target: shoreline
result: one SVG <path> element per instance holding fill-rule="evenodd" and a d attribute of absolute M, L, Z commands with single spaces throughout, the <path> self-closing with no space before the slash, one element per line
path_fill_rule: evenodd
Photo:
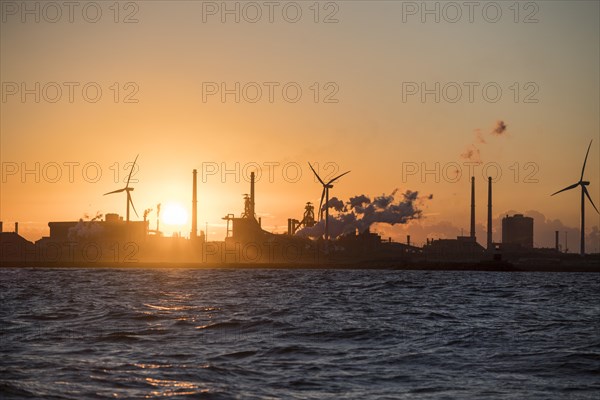
<path fill-rule="evenodd" d="M 434 262 L 396 260 L 366 261 L 350 262 L 334 261 L 318 263 L 220 263 L 196 262 L 46 262 L 0 262 L 0 268 L 30 268 L 51 269 L 74 268 L 86 269 L 99 268 L 130 269 L 159 269 L 164 268 L 191 269 L 286 269 L 313 270 L 318 269 L 327 270 L 331 269 L 344 270 L 396 270 L 447 271 L 479 271 L 502 272 L 579 272 L 600 273 L 600 266 L 591 262 L 574 262 L 562 264 L 546 264 L 542 263 L 520 264 L 514 264 L 506 262 L 466 262 L 462 263 Z"/>

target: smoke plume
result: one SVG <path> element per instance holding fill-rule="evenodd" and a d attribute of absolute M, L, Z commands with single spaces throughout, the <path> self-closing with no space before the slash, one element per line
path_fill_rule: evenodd
<path fill-rule="evenodd" d="M 506 131 L 507 127 L 507 125 L 501 120 L 500 120 L 496 122 L 496 126 L 495 127 L 491 132 L 492 135 L 501 135 Z"/>
<path fill-rule="evenodd" d="M 367 196 L 363 195 L 358 195 L 360 196 L 355 196 L 350 198 L 348 204 L 351 210 L 355 210 L 358 213 L 364 213 L 364 209 L 363 206 L 371 203 L 371 201 Z"/>
<path fill-rule="evenodd" d="M 90 221 L 85 221 L 81 218 L 76 225 L 70 228 L 69 227 L 68 236 L 69 240 L 88 239 L 99 236 L 103 230 L 101 226 L 95 220 L 101 218 L 101 214 L 95 217 Z"/>
<path fill-rule="evenodd" d="M 475 137 L 473 142 L 468 146 L 460 156 L 461 158 L 478 163 L 479 164 L 483 163 L 480 150 L 479 145 L 483 145 L 488 144 L 484 137 L 482 133 L 481 129 L 477 128 L 474 132 Z M 493 128 L 489 133 L 490 135 L 495 136 L 501 136 L 505 133 L 507 129 L 507 125 L 502 120 L 498 120 Z"/>
<path fill-rule="evenodd" d="M 460 156 L 462 158 L 467 160 L 476 162 L 480 164 L 482 163 L 480 150 L 479 149 L 475 144 L 471 144 Z"/>
<path fill-rule="evenodd" d="M 345 203 L 335 197 L 329 201 L 336 199 L 335 207 L 331 206 L 339 213 L 329 216 L 328 230 L 330 238 L 335 238 L 341 235 L 367 231 L 375 223 L 404 224 L 411 220 L 421 218 L 422 212 L 417 206 L 417 202 L 420 200 L 418 192 L 409 190 L 397 196 L 398 191 L 394 190 L 390 195 L 377 196 L 371 201 L 369 197 L 363 194 L 352 197 Z M 315 238 L 324 235 L 325 221 L 321 220 L 315 226 L 303 228 L 296 235 Z M 427 198 L 432 198 L 431 194 Z"/>
<path fill-rule="evenodd" d="M 83 218 L 79 219 L 85 221 L 91 220 L 90 221 L 102 220 L 101 219 L 103 216 L 103 214 L 98 211 L 97 211 L 95 216 L 94 217 L 90 219 L 90 218 L 89 214 L 85 213 L 84 212 Z"/>
<path fill-rule="evenodd" d="M 475 130 L 476 142 L 480 144 L 486 144 L 487 142 L 485 140 L 481 131 L 479 128 Z"/>
<path fill-rule="evenodd" d="M 334 198 L 329 199 L 329 202 L 325 204 L 323 209 L 327 208 L 333 208 L 335 211 L 340 212 L 344 211 L 344 202 L 336 197 L 332 197 Z"/>

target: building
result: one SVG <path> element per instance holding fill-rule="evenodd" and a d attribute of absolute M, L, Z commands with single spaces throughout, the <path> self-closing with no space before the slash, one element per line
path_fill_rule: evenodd
<path fill-rule="evenodd" d="M 503 247 L 518 247 L 524 249 L 533 249 L 533 218 L 524 216 L 523 214 L 514 214 L 516 215 L 504 217 L 502 221 L 502 241 Z"/>
<path fill-rule="evenodd" d="M 470 236 L 459 236 L 455 239 L 440 239 L 428 240 L 426 245 L 423 248 L 423 253 L 426 257 L 427 260 L 434 261 L 459 262 L 468 262 L 479 261 L 485 257 L 485 249 L 478 243 L 474 237 Z"/>
<path fill-rule="evenodd" d="M 3 261 L 35 261 L 37 255 L 35 245 L 21 236 L 16 232 L 0 232 L 0 266 Z"/>
<path fill-rule="evenodd" d="M 105 220 L 73 221 L 49 222 L 50 235 L 42 238 L 35 243 L 39 261 L 48 262 L 119 262 L 133 254 L 139 257 L 140 249 L 146 241 L 148 230 L 148 221 L 125 221 L 116 214 L 105 214 Z"/>

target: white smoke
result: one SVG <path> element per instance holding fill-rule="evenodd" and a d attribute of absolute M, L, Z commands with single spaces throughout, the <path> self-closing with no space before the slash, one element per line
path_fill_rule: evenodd
<path fill-rule="evenodd" d="M 330 215 L 328 221 L 328 229 L 330 238 L 335 238 L 344 234 L 367 231 L 375 223 L 404 224 L 411 220 L 421 218 L 423 212 L 418 209 L 416 204 L 419 199 L 418 192 L 408 190 L 400 195 L 396 201 L 397 189 L 389 195 L 376 196 L 371 202 L 369 197 L 363 194 L 351 198 L 345 204 L 340 200 L 336 198 L 334 209 L 338 211 L 336 215 Z M 325 226 L 325 221 L 321 220 L 316 225 L 299 230 L 296 235 L 307 237 L 320 237 L 324 234 Z M 426 199 L 432 199 L 431 194 Z"/>
<path fill-rule="evenodd" d="M 81 218 L 76 225 L 70 228 L 69 227 L 68 236 L 69 240 L 75 240 L 88 239 L 100 236 L 103 232 L 103 228 L 95 221 L 100 218 L 102 218 L 97 216 L 90 221 L 85 221 Z"/>

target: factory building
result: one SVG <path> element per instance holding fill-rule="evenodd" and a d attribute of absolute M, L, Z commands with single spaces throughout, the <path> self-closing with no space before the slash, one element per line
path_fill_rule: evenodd
<path fill-rule="evenodd" d="M 15 223 L 15 227 L 13 232 L 3 232 L 3 224 L 0 220 L 0 263 L 3 261 L 17 261 L 26 260 L 31 261 L 35 260 L 36 252 L 35 245 L 18 234 L 18 222 Z"/>
<path fill-rule="evenodd" d="M 427 244 L 424 246 L 423 251 L 428 260 L 437 261 L 459 261 L 464 262 L 479 261 L 485 256 L 485 249 L 476 241 L 474 237 L 468 236 L 459 236 L 455 239 L 436 239 L 428 240 Z"/>
<path fill-rule="evenodd" d="M 89 221 L 49 222 L 50 234 L 49 239 L 53 241 L 60 242 L 74 241 L 78 242 L 91 240 L 98 241 L 135 241 L 140 242 L 144 240 L 148 231 L 148 221 L 133 221 L 125 222 L 118 214 L 108 213 L 105 217 L 104 221 L 93 220 Z"/>
<path fill-rule="evenodd" d="M 308 239 L 286 234 L 275 234 L 267 231 L 262 228 L 261 218 L 256 218 L 255 205 L 255 175 L 252 171 L 250 185 L 250 194 L 244 196 L 244 210 L 239 218 L 231 213 L 222 218 L 227 222 L 227 234 L 224 242 L 208 244 L 203 255 L 203 261 L 227 263 L 234 262 L 257 262 L 261 263 L 284 262 L 315 262 L 318 254 L 314 243 Z"/>
<path fill-rule="evenodd" d="M 119 262 L 130 258 L 137 261 L 140 254 L 140 248 L 144 246 L 148 233 L 148 221 L 125 221 L 117 214 L 107 213 L 103 220 L 48 222 L 51 234 L 37 241 L 38 256 L 42 261 L 55 262 Z"/>
<path fill-rule="evenodd" d="M 504 217 L 502 221 L 502 243 L 504 248 L 510 248 L 519 247 L 523 249 L 533 249 L 533 218 L 524 216 L 523 214 L 514 214 L 516 215 Z"/>

